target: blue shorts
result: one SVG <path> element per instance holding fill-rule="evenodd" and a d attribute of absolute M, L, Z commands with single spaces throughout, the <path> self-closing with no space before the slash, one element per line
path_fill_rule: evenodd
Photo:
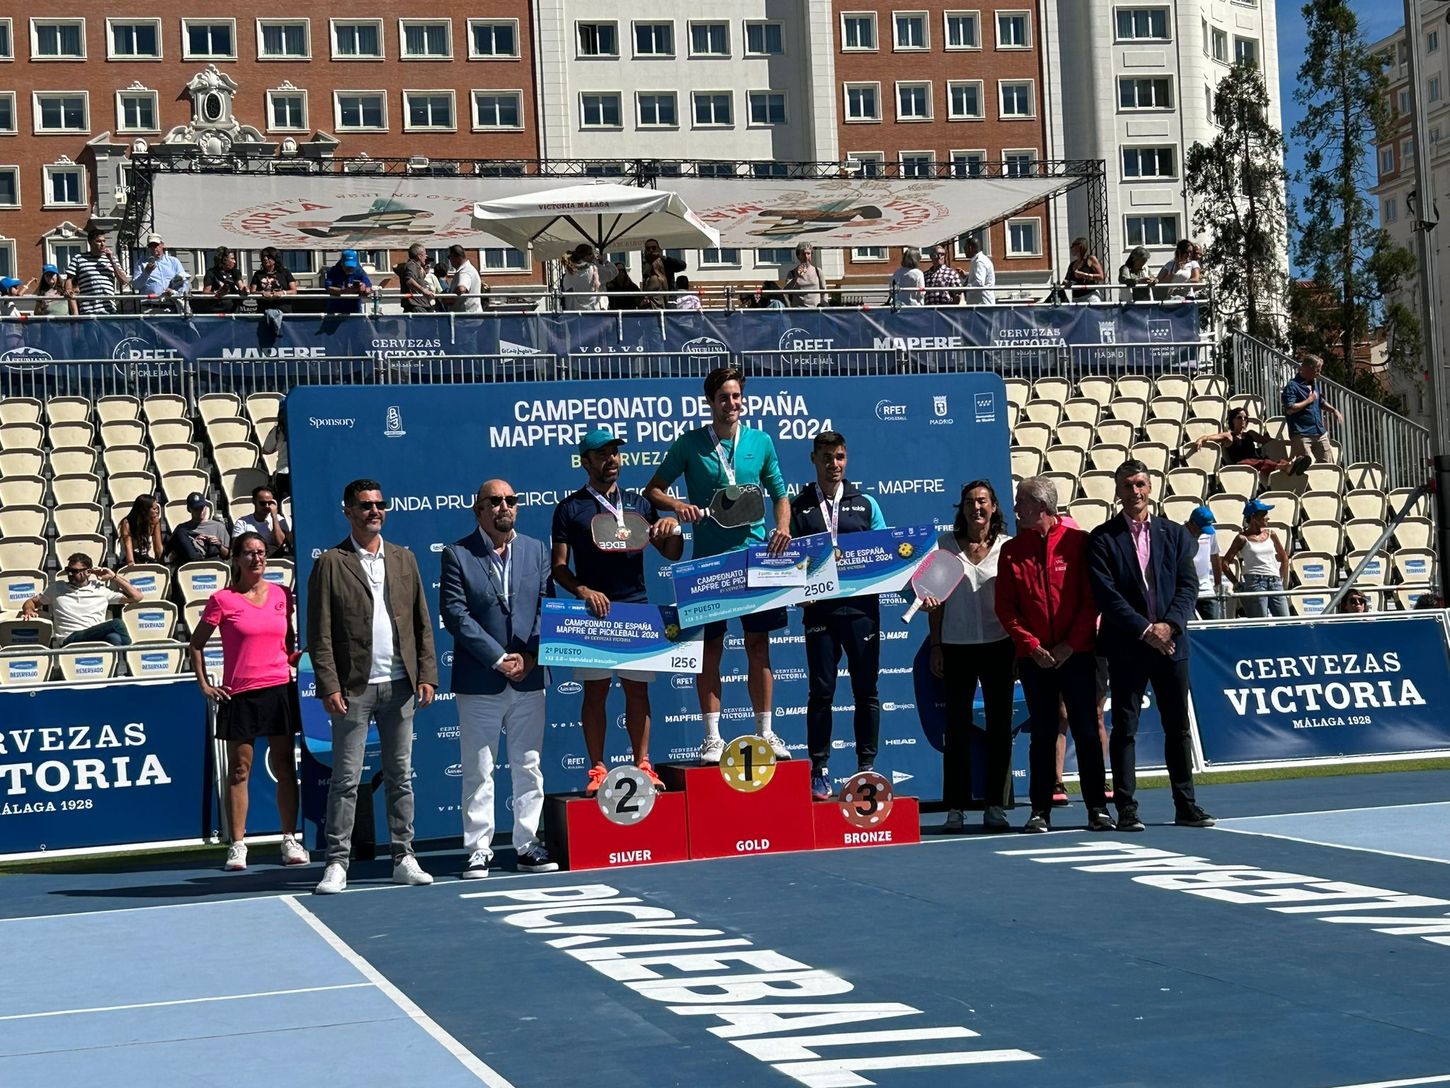
<path fill-rule="evenodd" d="M 755 613 L 739 618 L 741 629 L 744 633 L 766 633 L 785 628 L 788 624 L 788 613 L 784 607 Z M 727 621 L 718 621 L 704 625 L 703 634 L 704 641 L 712 641 L 723 637 L 727 628 Z"/>

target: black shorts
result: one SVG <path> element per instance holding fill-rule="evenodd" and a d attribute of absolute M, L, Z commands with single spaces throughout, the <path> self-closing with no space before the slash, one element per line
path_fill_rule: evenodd
<path fill-rule="evenodd" d="M 767 633 L 785 628 L 789 623 L 787 610 L 783 607 L 751 614 L 738 618 L 743 633 Z M 705 641 L 711 641 L 723 637 L 726 632 L 728 621 L 717 621 L 705 625 L 703 629 L 703 637 Z"/>
<path fill-rule="evenodd" d="M 251 743 L 256 737 L 288 736 L 298 732 L 296 684 L 289 683 L 236 693 L 218 706 L 215 730 L 216 739 L 239 743 Z"/>
<path fill-rule="evenodd" d="M 1105 656 L 1097 655 L 1095 659 L 1096 687 L 1096 697 L 1101 702 L 1107 696 L 1109 685 L 1109 665 L 1108 660 Z"/>

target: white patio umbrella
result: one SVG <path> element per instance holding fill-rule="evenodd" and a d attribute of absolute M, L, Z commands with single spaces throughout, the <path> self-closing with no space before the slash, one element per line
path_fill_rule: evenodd
<path fill-rule="evenodd" d="M 665 248 L 697 249 L 718 247 L 719 234 L 699 219 L 676 193 L 613 183 L 595 183 L 562 187 L 475 203 L 471 225 L 521 250 L 531 246 L 548 258 L 566 253 L 583 241 L 594 245 L 601 256 L 609 251 L 636 247 L 653 237 Z"/>

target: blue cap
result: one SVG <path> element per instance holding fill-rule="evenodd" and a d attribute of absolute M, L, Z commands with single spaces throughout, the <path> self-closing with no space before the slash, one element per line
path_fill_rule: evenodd
<path fill-rule="evenodd" d="M 1268 513 L 1273 509 L 1273 505 L 1265 503 L 1259 499 L 1255 498 L 1245 503 L 1244 510 L 1244 517 L 1247 518 L 1256 514 Z"/>
<path fill-rule="evenodd" d="M 8 292 L 14 288 L 22 285 L 23 281 L 13 277 L 4 277 L 0 279 L 0 291 Z"/>
<path fill-rule="evenodd" d="M 580 441 L 578 447 L 581 456 L 588 453 L 603 449 L 611 445 L 623 445 L 626 441 L 605 428 L 600 427 L 589 431 Z"/>
<path fill-rule="evenodd" d="M 1216 519 L 1212 511 L 1207 506 L 1199 506 L 1190 513 L 1189 522 L 1207 533 L 1216 533 L 1214 527 Z"/>
<path fill-rule="evenodd" d="M 42 272 L 45 273 L 59 274 L 59 268 L 54 264 L 44 264 L 42 267 Z"/>
<path fill-rule="evenodd" d="M 359 263 L 357 253 L 354 249 L 342 250 L 340 263 L 345 266 L 352 267 L 357 267 Z"/>

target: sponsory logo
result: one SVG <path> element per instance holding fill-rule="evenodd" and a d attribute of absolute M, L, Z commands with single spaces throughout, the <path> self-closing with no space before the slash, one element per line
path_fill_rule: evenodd
<path fill-rule="evenodd" d="M 461 763 L 456 763 L 449 766 L 444 769 L 444 774 L 449 777 L 461 777 L 463 772 L 463 768 Z"/>
<path fill-rule="evenodd" d="M 578 694 L 583 691 L 582 684 L 571 680 L 557 684 L 556 690 L 559 694 L 570 695 Z"/>
<path fill-rule="evenodd" d="M 911 737 L 899 737 L 895 738 L 886 738 L 881 742 L 883 746 L 903 746 L 901 745 L 913 746 L 917 743 L 916 739 Z"/>
<path fill-rule="evenodd" d="M 503 355 L 531 355 L 544 354 L 540 350 L 530 345 L 524 345 L 500 338 L 499 347 L 499 353 Z"/>
<path fill-rule="evenodd" d="M 716 354 L 729 354 L 729 348 L 724 342 L 714 337 L 706 336 L 700 336 L 687 341 L 682 345 L 681 349 L 683 353 Z"/>
<path fill-rule="evenodd" d="M 386 414 L 384 437 L 403 437 L 407 433 L 403 428 L 403 421 L 401 409 L 397 404 L 388 407 Z"/>
<path fill-rule="evenodd" d="M 934 415 L 939 418 L 947 416 L 949 411 L 948 398 L 944 395 L 935 395 L 933 398 L 933 405 Z"/>
<path fill-rule="evenodd" d="M 356 417 L 308 417 L 307 422 L 313 429 L 334 428 L 352 429 L 355 425 Z"/>
<path fill-rule="evenodd" d="M 153 347 L 149 342 L 140 337 L 131 336 L 121 339 L 113 348 L 111 358 L 118 361 L 136 361 L 162 359 L 173 360 L 178 356 L 170 349 Z"/>
<path fill-rule="evenodd" d="M 689 690 L 693 688 L 695 683 L 693 675 L 687 674 L 674 674 L 671 679 L 671 686 L 677 690 Z"/>
<path fill-rule="evenodd" d="M 833 349 L 834 338 L 812 337 L 808 331 L 799 327 L 791 327 L 782 334 L 778 343 L 779 349 L 783 351 L 828 351 Z"/>
<path fill-rule="evenodd" d="M 995 422 L 996 418 L 996 404 L 994 392 L 981 392 L 974 394 L 974 409 L 975 421 L 980 423 Z"/>
<path fill-rule="evenodd" d="M 1100 343 L 1107 344 L 1115 344 L 1117 341 L 1117 324 L 1115 320 L 1110 320 L 1104 321 L 1100 320 L 1097 324 Z"/>
<path fill-rule="evenodd" d="M 441 663 L 446 666 L 451 667 L 454 663 L 454 651 L 448 650 L 441 655 Z"/>
<path fill-rule="evenodd" d="M 915 776 L 904 772 L 893 770 L 891 773 L 892 784 L 898 784 L 910 780 Z"/>
<path fill-rule="evenodd" d="M 576 771 L 586 769 L 587 765 L 587 756 L 578 754 L 566 754 L 561 759 L 561 769 L 568 771 Z"/>
<path fill-rule="evenodd" d="M 916 709 L 916 704 L 912 703 L 883 702 L 881 707 L 883 711 L 913 710 Z"/>
<path fill-rule="evenodd" d="M 0 354 L 0 365 L 5 365 L 7 369 L 16 370 L 41 369 L 48 363 L 53 361 L 53 356 L 47 351 L 32 347 L 17 347 Z"/>
<path fill-rule="evenodd" d="M 883 421 L 905 421 L 907 417 L 907 405 L 899 404 L 884 399 L 876 403 L 875 414 L 877 418 Z"/>

